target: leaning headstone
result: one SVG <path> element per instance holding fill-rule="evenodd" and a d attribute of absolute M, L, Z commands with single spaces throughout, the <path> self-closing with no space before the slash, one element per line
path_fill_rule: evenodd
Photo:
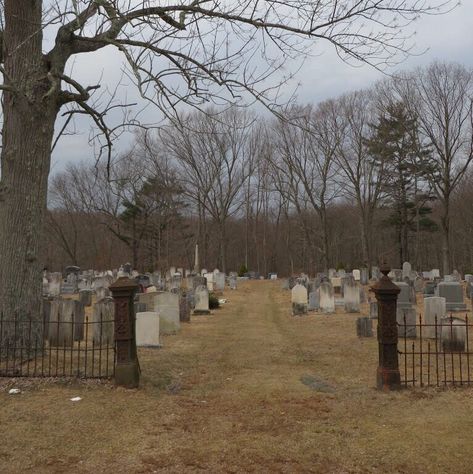
<path fill-rule="evenodd" d="M 333 313 L 335 310 L 335 302 L 334 293 L 332 285 L 328 282 L 324 282 L 320 285 L 319 292 L 319 297 L 320 311 L 324 313 Z"/>
<path fill-rule="evenodd" d="M 155 311 L 159 313 L 160 333 L 164 335 L 175 334 L 180 328 L 179 303 L 179 295 L 174 293 L 166 292 L 156 294 L 155 299 Z"/>
<path fill-rule="evenodd" d="M 308 307 L 308 295 L 307 288 L 303 285 L 297 283 L 291 291 L 292 313 L 294 316 L 303 314 L 307 313 Z"/>
<path fill-rule="evenodd" d="M 446 308 L 447 312 L 454 311 L 466 311 L 466 305 L 464 302 L 462 286 L 459 282 L 439 282 L 437 288 L 438 296 L 446 298 Z"/>
<path fill-rule="evenodd" d="M 436 337 L 435 330 L 435 326 L 437 323 L 437 337 L 441 336 L 440 335 L 440 323 L 441 319 L 445 318 L 446 314 L 446 302 L 445 298 L 433 296 L 424 298 L 424 324 L 427 325 L 423 329 L 425 337 L 434 339 Z"/>
<path fill-rule="evenodd" d="M 398 331 L 399 337 L 416 338 L 416 312 L 414 308 L 403 308 L 397 307 L 396 317 L 398 325 Z"/>
<path fill-rule="evenodd" d="M 366 317 L 360 317 L 362 318 L 357 318 L 356 323 L 356 328 L 357 336 L 360 337 L 373 337 L 373 330 L 372 321 L 370 318 Z"/>
<path fill-rule="evenodd" d="M 444 352 L 465 352 L 466 330 L 466 324 L 464 320 L 454 317 L 446 317 L 441 320 L 441 345 Z"/>
<path fill-rule="evenodd" d="M 358 284 L 352 280 L 345 281 L 343 293 L 344 299 L 345 312 L 350 313 L 356 313 L 360 312 L 360 292 Z"/>
<path fill-rule="evenodd" d="M 207 286 L 201 285 L 196 288 L 194 294 L 195 305 L 193 313 L 195 315 L 205 315 L 210 314 L 209 307 L 209 294 Z"/>
<path fill-rule="evenodd" d="M 160 347 L 159 315 L 155 312 L 140 312 L 136 314 L 136 343 L 137 347 Z"/>

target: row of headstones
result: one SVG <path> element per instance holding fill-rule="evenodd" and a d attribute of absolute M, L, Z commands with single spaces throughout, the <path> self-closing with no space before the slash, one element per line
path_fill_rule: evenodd
<path fill-rule="evenodd" d="M 346 312 L 353 313 L 360 312 L 360 304 L 366 301 L 366 295 L 364 290 L 360 284 L 351 277 L 345 277 L 340 287 L 340 293 L 343 298 L 335 298 L 336 292 L 331 282 L 325 281 L 321 282 L 317 280 L 306 285 L 301 282 L 296 284 L 291 291 L 291 298 L 293 315 L 300 315 L 305 314 L 309 311 L 319 311 L 323 313 L 334 313 L 336 305 L 343 305 Z"/>

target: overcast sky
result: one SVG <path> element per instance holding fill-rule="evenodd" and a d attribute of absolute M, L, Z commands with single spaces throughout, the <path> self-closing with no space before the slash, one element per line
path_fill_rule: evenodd
<path fill-rule="evenodd" d="M 459 62 L 468 67 L 473 67 L 473 0 L 463 0 L 463 4 L 453 11 L 445 15 L 424 17 L 417 21 L 411 30 L 416 32 L 415 40 L 417 52 L 428 50 L 425 54 L 410 57 L 396 69 L 410 69 L 420 65 L 426 65 L 435 60 Z M 306 60 L 296 78 L 299 85 L 297 92 L 298 102 L 315 102 L 337 96 L 346 92 L 368 87 L 377 80 L 383 77 L 382 73 L 366 65 L 358 67 L 349 66 L 341 61 L 332 49 L 323 45 L 318 50 L 318 54 Z M 110 47 L 93 55 L 82 55 L 74 66 L 75 72 L 91 84 L 99 80 L 104 85 L 115 86 L 119 79 L 122 60 L 121 56 Z M 89 131 L 88 122 L 81 120 L 78 124 L 78 134 L 62 138 L 53 154 L 52 169 L 53 174 L 61 170 L 68 162 L 82 160 L 94 161 L 94 149 L 88 145 Z M 138 100 L 133 87 L 128 87 L 124 84 L 117 93 L 127 101 Z M 159 113 L 148 105 L 143 115 L 145 121 L 152 122 L 154 117 L 159 118 Z M 124 149 L 132 138 L 128 137 L 117 144 L 116 153 Z M 296 86 L 295 82 L 291 87 L 291 92 Z"/>

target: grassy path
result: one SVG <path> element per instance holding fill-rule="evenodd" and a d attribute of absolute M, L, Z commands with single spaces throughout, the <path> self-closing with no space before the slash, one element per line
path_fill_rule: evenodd
<path fill-rule="evenodd" d="M 473 433 L 473 390 L 438 392 L 434 390 L 382 394 L 373 389 L 377 352 L 376 339 L 360 340 L 355 337 L 354 324 L 355 315 L 339 314 L 328 316 L 314 314 L 300 319 L 290 317 L 289 293 L 281 291 L 279 282 L 245 282 L 237 292 L 227 292 L 228 304 L 211 316 L 196 317 L 177 335 L 164 338 L 162 350 L 140 350 L 142 385 L 139 390 L 129 391 L 91 383 L 56 384 L 12 382 L 25 390 L 15 397 L 5 394 L 10 382 L 0 381 L 0 472 L 68 473 L 235 472 L 314 472 L 318 473 L 375 472 L 429 473 L 454 472 L 471 472 Z M 72 403 L 69 398 L 80 395 L 83 401 Z"/>

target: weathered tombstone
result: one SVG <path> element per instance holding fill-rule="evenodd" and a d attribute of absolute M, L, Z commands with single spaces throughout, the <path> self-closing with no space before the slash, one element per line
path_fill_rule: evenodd
<path fill-rule="evenodd" d="M 356 313 L 360 312 L 360 292 L 358 284 L 354 280 L 350 279 L 345 282 L 343 291 L 345 312 L 350 313 Z"/>
<path fill-rule="evenodd" d="M 237 288 L 237 276 L 235 275 L 230 275 L 229 278 L 229 286 L 231 290 L 236 290 Z"/>
<path fill-rule="evenodd" d="M 92 290 L 86 289 L 82 289 L 84 290 L 79 290 L 79 301 L 83 304 L 84 308 L 92 305 Z"/>
<path fill-rule="evenodd" d="M 207 287 L 209 291 L 210 292 L 214 291 L 214 273 L 208 273 L 204 275 L 207 280 Z"/>
<path fill-rule="evenodd" d="M 438 269 L 432 269 L 431 271 L 431 275 L 433 279 L 440 278 L 440 270 Z"/>
<path fill-rule="evenodd" d="M 416 313 L 415 308 L 404 308 L 397 306 L 396 318 L 398 325 L 399 337 L 416 338 L 417 331 L 416 330 Z"/>
<path fill-rule="evenodd" d="M 84 307 L 79 301 L 57 299 L 50 302 L 50 309 L 48 329 L 48 339 L 50 346 L 64 346 L 69 347 L 73 345 L 73 341 L 78 341 L 83 339 L 84 329 Z"/>
<path fill-rule="evenodd" d="M 360 285 L 359 288 L 360 300 L 360 304 L 363 304 L 367 302 L 367 294 L 364 288 Z"/>
<path fill-rule="evenodd" d="M 110 296 L 110 291 L 108 287 L 99 287 L 98 289 L 97 287 L 95 291 L 96 295 L 96 301 L 100 301 Z"/>
<path fill-rule="evenodd" d="M 395 282 L 395 283 L 400 289 L 401 290 L 398 296 L 397 301 L 397 308 L 406 309 L 410 309 L 412 306 L 412 297 L 410 285 L 406 283 L 402 282 Z"/>
<path fill-rule="evenodd" d="M 216 291 L 224 291 L 225 289 L 225 273 L 219 272 L 218 272 L 214 274 L 214 286 Z"/>
<path fill-rule="evenodd" d="M 410 263 L 408 262 L 404 262 L 402 266 L 402 279 L 406 278 L 410 279 L 411 277 L 412 268 Z"/>
<path fill-rule="evenodd" d="M 294 316 L 301 315 L 307 313 L 308 307 L 308 294 L 307 289 L 304 285 L 298 284 L 293 287 L 291 291 L 292 313 Z"/>
<path fill-rule="evenodd" d="M 328 278 L 330 279 L 336 276 L 336 269 L 332 268 L 331 267 L 328 271 Z"/>
<path fill-rule="evenodd" d="M 423 332 L 426 338 L 435 338 L 435 324 L 437 324 L 437 337 L 440 337 L 440 323 L 441 319 L 445 318 L 446 314 L 446 302 L 445 298 L 441 297 L 437 297 L 428 297 L 424 298 L 424 320 L 425 328 L 423 328 Z"/>
<path fill-rule="evenodd" d="M 107 298 L 94 304 L 92 312 L 92 330 L 94 344 L 99 347 L 107 345 L 111 347 L 114 343 L 114 303 L 112 298 Z"/>
<path fill-rule="evenodd" d="M 186 292 L 184 292 L 180 294 L 179 303 L 179 316 L 180 322 L 190 322 L 190 306 L 188 297 Z"/>
<path fill-rule="evenodd" d="M 62 278 L 62 274 L 58 272 L 54 273 L 51 273 L 49 277 L 49 290 L 48 292 L 50 296 L 58 297 L 60 295 L 61 291 Z"/>
<path fill-rule="evenodd" d="M 473 275 L 471 274 L 465 274 L 465 278 L 464 278 L 467 283 L 469 283 L 473 282 Z"/>
<path fill-rule="evenodd" d="M 439 282 L 437 288 L 438 296 L 446 298 L 446 308 L 447 312 L 454 311 L 466 311 L 466 305 L 464 302 L 462 286 L 459 282 Z"/>
<path fill-rule="evenodd" d="M 381 273 L 379 267 L 375 266 L 372 266 L 372 270 L 371 268 L 372 274 L 372 278 L 375 280 L 379 280 L 381 277 Z"/>
<path fill-rule="evenodd" d="M 433 281 L 426 281 L 425 284 L 423 292 L 424 296 L 434 296 L 436 291 L 437 286 L 437 282 Z"/>
<path fill-rule="evenodd" d="M 308 311 L 315 311 L 319 309 L 319 295 L 318 290 L 314 290 L 309 293 Z"/>
<path fill-rule="evenodd" d="M 329 279 L 334 293 L 337 294 L 341 294 L 342 281 L 341 277 L 333 277 Z"/>
<path fill-rule="evenodd" d="M 454 281 L 460 282 L 461 280 L 461 276 L 457 269 L 453 270 L 452 275 L 452 277 L 454 278 L 453 282 Z"/>
<path fill-rule="evenodd" d="M 139 347 L 160 347 L 160 330 L 159 315 L 155 312 L 140 312 L 136 314 L 136 345 Z"/>
<path fill-rule="evenodd" d="M 360 281 L 361 279 L 361 271 L 358 269 L 354 269 L 352 272 L 353 277 L 355 281 Z"/>
<path fill-rule="evenodd" d="M 281 288 L 284 290 L 289 290 L 289 279 L 286 279 L 282 280 Z"/>
<path fill-rule="evenodd" d="M 180 328 L 179 303 L 179 295 L 174 293 L 166 292 L 156 294 L 155 298 L 155 311 L 160 315 L 160 333 L 164 335 L 175 334 Z"/>
<path fill-rule="evenodd" d="M 209 305 L 209 292 L 207 286 L 201 285 L 196 288 L 194 296 L 195 304 L 193 315 L 205 315 L 210 314 Z"/>
<path fill-rule="evenodd" d="M 446 317 L 441 320 L 441 345 L 444 352 L 465 352 L 466 330 L 467 330 L 465 321 L 459 318 L 453 317 Z"/>
<path fill-rule="evenodd" d="M 357 318 L 356 323 L 356 328 L 357 336 L 360 337 L 373 337 L 373 330 L 372 321 L 370 318 L 366 317 L 360 317 L 362 318 Z"/>
<path fill-rule="evenodd" d="M 320 311 L 324 313 L 333 313 L 335 310 L 335 305 L 334 292 L 331 283 L 327 282 L 323 282 L 320 286 L 319 291 L 319 299 Z"/>

